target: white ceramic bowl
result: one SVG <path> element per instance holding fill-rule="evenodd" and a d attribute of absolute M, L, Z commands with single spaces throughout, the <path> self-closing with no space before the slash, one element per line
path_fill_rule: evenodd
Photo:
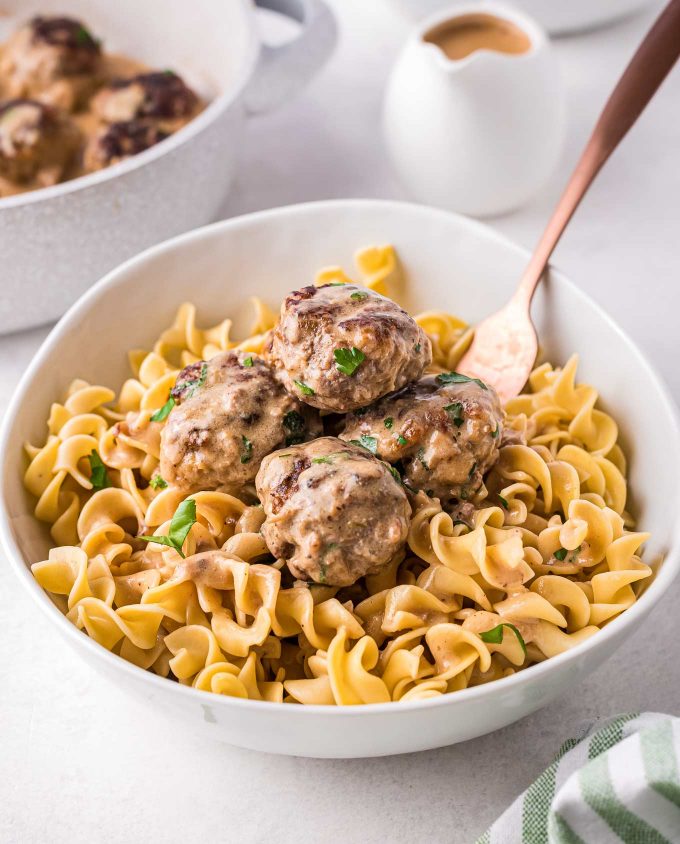
<path fill-rule="evenodd" d="M 143 153 L 104 170 L 51 187 L 0 200 L 0 334 L 53 320 L 96 280 L 124 260 L 155 243 L 213 220 L 228 192 L 242 146 L 246 114 L 266 111 L 288 97 L 318 70 L 332 50 L 335 39 L 334 18 L 321 0 L 142 0 L 3 0 L 0 12 L 0 41 L 36 13 L 68 14 L 84 20 L 104 41 L 106 50 L 125 53 L 156 68 L 174 68 L 210 102 L 205 111 L 176 134 Z M 261 46 L 256 26 L 255 5 L 293 16 L 303 24 L 299 38 L 278 47 Z"/>
<path fill-rule="evenodd" d="M 562 275 L 553 271 L 535 300 L 534 313 L 546 356 L 560 364 L 576 349 L 581 355 L 580 377 L 600 388 L 604 406 L 616 416 L 629 459 L 633 505 L 640 524 L 653 533 L 645 558 L 664 553 L 665 560 L 639 601 L 595 636 L 566 653 L 505 679 L 427 701 L 354 707 L 308 707 L 247 701 L 200 692 L 143 671 L 108 652 L 69 623 L 31 576 L 28 564 L 44 558 L 49 544 L 46 532 L 32 517 L 33 503 L 23 489 L 23 440 L 42 441 L 49 407 L 75 375 L 116 387 L 127 375 L 127 348 L 146 347 L 170 321 L 182 300 L 195 300 L 202 323 L 212 323 L 228 314 L 243 319 L 249 296 L 256 293 L 275 305 L 288 290 L 309 282 L 320 266 L 338 263 L 350 269 L 355 249 L 369 244 L 391 242 L 397 247 L 408 278 L 401 298 L 410 309 L 444 308 L 476 321 L 504 301 L 522 271 L 528 254 L 484 225 L 444 212 L 405 204 L 375 201 L 333 201 L 282 208 L 230 220 L 184 235 L 130 260 L 89 291 L 56 326 L 22 379 L 6 419 L 0 445 L 1 496 L 0 531 L 5 551 L 20 580 L 67 641 L 95 668 L 156 707 L 176 713 L 184 729 L 203 729 L 216 739 L 262 751 L 324 757 L 360 757 L 416 751 L 466 740 L 499 728 L 530 713 L 562 694 L 569 694 L 635 630 L 677 574 L 680 563 L 680 433 L 672 402 L 662 384 L 632 343 L 592 301 Z"/>
<path fill-rule="evenodd" d="M 532 16 L 552 34 L 563 34 L 586 30 L 613 22 L 628 15 L 649 4 L 652 0 L 507 0 Z M 457 3 L 468 0 L 393 0 L 411 19 L 418 20 L 435 12 L 447 9 L 454 10 Z"/>

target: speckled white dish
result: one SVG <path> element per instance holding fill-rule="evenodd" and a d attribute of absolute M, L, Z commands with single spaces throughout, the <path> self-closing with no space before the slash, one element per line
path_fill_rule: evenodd
<path fill-rule="evenodd" d="M 70 624 L 33 579 L 28 565 L 47 556 L 48 533 L 32 516 L 33 503 L 22 486 L 24 440 L 41 441 L 49 408 L 74 376 L 117 387 L 127 376 L 127 348 L 146 346 L 170 322 L 179 303 L 194 299 L 201 323 L 212 323 L 226 315 L 245 319 L 249 296 L 256 293 L 274 305 L 291 289 L 309 282 L 320 266 L 338 263 L 350 269 L 354 250 L 367 244 L 392 242 L 397 248 L 405 270 L 405 288 L 397 293 L 408 309 L 443 308 L 475 321 L 500 305 L 513 287 L 528 257 L 526 252 L 486 226 L 449 213 L 406 204 L 375 201 L 333 201 L 277 209 L 226 221 L 182 236 L 131 260 L 110 274 L 83 297 L 53 330 L 24 376 L 8 412 L 0 443 L 0 536 L 11 565 L 36 602 L 71 646 L 97 670 L 153 707 L 176 713 L 180 729 L 204 730 L 214 738 L 261 751 L 321 757 L 359 757 L 403 753 L 455 743 L 495 730 L 531 713 L 563 694 L 578 694 L 578 681 L 594 670 L 641 624 L 680 569 L 680 428 L 667 391 L 628 337 L 582 292 L 557 271 L 538 293 L 533 311 L 546 357 L 559 364 L 575 350 L 581 354 L 580 377 L 599 387 L 604 406 L 620 422 L 623 445 L 629 458 L 632 505 L 641 526 L 653 533 L 644 556 L 653 566 L 659 553 L 666 557 L 638 602 L 594 636 L 570 651 L 508 678 L 427 701 L 340 708 L 286 705 L 236 699 L 200 692 L 145 672 L 102 648 Z M 62 678 L 67 694 L 69 677 Z"/>
<path fill-rule="evenodd" d="M 206 109 L 179 132 L 143 153 L 104 170 L 48 188 L 0 199 L 0 334 L 53 320 L 97 279 L 125 259 L 158 242 L 213 220 L 232 183 L 244 132 L 245 116 L 271 109 L 305 83 L 331 53 L 335 40 L 334 18 L 321 0 L 127 0 L 3 0 L 0 12 L 0 41 L 35 14 L 66 14 L 84 20 L 95 34 L 102 36 L 108 51 L 125 53 L 155 68 L 174 68 L 210 103 Z M 279 47 L 261 46 L 256 27 L 255 5 L 294 16 L 303 23 L 300 37 Z"/>

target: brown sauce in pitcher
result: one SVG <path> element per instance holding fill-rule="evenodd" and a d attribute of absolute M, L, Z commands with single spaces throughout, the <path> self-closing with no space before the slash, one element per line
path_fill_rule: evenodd
<path fill-rule="evenodd" d="M 424 42 L 436 45 L 450 60 L 460 60 L 479 50 L 486 50 L 517 55 L 528 52 L 531 47 L 531 42 L 527 34 L 512 22 L 487 13 L 475 13 L 461 16 L 437 25 L 424 35 Z"/>

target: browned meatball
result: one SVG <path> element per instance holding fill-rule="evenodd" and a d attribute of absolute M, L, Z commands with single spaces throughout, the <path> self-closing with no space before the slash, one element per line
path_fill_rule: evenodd
<path fill-rule="evenodd" d="M 456 373 L 445 373 L 437 376 L 426 376 L 397 394 L 385 398 L 362 413 L 348 415 L 341 439 L 357 441 L 391 463 L 402 463 L 405 484 L 414 489 L 421 489 L 446 501 L 453 499 L 465 501 L 473 497 L 482 484 L 483 476 L 498 461 L 503 415 L 499 399 L 494 390 L 481 382 Z"/>
<path fill-rule="evenodd" d="M 168 133 L 164 131 L 155 124 L 148 121 L 134 120 L 126 122 L 114 123 L 100 130 L 89 142 L 85 150 L 84 161 L 87 170 L 98 170 L 119 162 L 146 150 L 168 137 Z"/>
<path fill-rule="evenodd" d="M 287 444 L 298 443 L 321 432 L 320 421 L 316 413 L 287 394 L 264 360 L 248 353 L 226 352 L 188 367 L 178 377 L 172 397 L 177 404 L 171 411 L 161 434 L 161 474 L 166 481 L 185 491 L 223 487 L 241 487 L 253 481 L 263 458 L 272 451 Z"/>
<path fill-rule="evenodd" d="M 196 113 L 199 102 L 198 97 L 183 81 L 178 75 L 171 71 L 164 71 L 140 74 L 128 79 L 115 79 L 99 91 L 92 101 L 92 110 L 102 120 L 108 123 L 124 122 L 144 118 L 151 118 L 160 122 L 171 124 L 173 129 L 186 122 Z"/>
<path fill-rule="evenodd" d="M 56 110 L 41 103 L 29 100 L 16 99 L 0 104 L 0 176 L 18 184 L 34 182 L 39 186 L 49 186 L 59 182 L 68 166 L 72 163 L 78 151 L 81 137 L 78 129 L 67 117 Z"/>
<path fill-rule="evenodd" d="M 308 286 L 289 294 L 283 303 L 279 321 L 272 333 L 266 355 L 279 370 L 288 390 L 305 402 L 322 410 L 344 413 L 364 406 L 420 377 L 432 358 L 430 341 L 411 316 L 390 300 L 372 291 L 353 285 L 328 285 L 318 287 Z"/>
<path fill-rule="evenodd" d="M 72 18 L 52 16 L 37 16 L 15 33 L 5 44 L 0 61 L 0 76 L 7 92 L 14 97 L 34 97 L 70 111 L 80 106 L 100 82 L 101 49 L 99 43 L 81 22 Z"/>
<path fill-rule="evenodd" d="M 365 575 L 378 572 L 404 545 L 408 531 L 411 508 L 401 484 L 386 464 L 376 459 L 365 450 L 331 437 L 324 437 L 305 444 L 275 452 L 264 459 L 256 480 L 257 491 L 267 517 L 261 530 L 272 555 L 286 560 L 289 569 L 296 578 L 337 586 L 349 586 Z"/>

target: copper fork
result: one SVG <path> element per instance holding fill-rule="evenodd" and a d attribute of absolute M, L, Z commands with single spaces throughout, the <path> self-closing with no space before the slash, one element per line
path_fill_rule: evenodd
<path fill-rule="evenodd" d="M 671 0 L 654 24 L 627 67 L 605 106 L 581 157 L 529 262 L 515 294 L 503 308 L 476 326 L 473 343 L 458 365 L 462 373 L 480 378 L 495 388 L 503 401 L 518 395 L 528 378 L 537 356 L 537 338 L 530 314 L 531 300 L 557 243 L 589 187 L 604 164 L 636 121 L 675 63 L 680 53 L 680 0 Z"/>

